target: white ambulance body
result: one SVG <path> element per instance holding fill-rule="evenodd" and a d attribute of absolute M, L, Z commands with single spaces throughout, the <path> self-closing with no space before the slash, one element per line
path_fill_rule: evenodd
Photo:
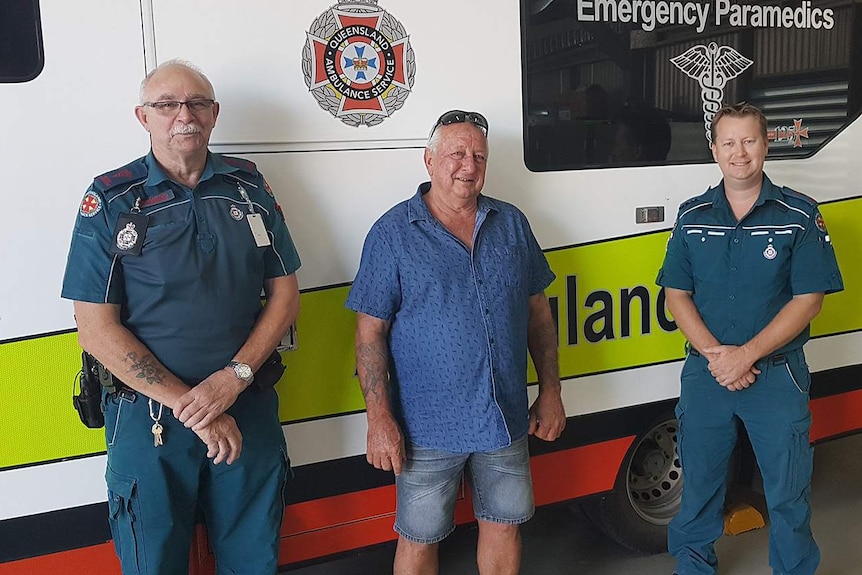
<path fill-rule="evenodd" d="M 448 109 L 477 110 L 488 118 L 490 155 L 484 194 L 512 202 L 524 211 L 558 278 L 548 291 L 557 320 L 568 431 L 556 444 L 531 443 L 538 504 L 588 497 L 591 515 L 629 547 L 657 550 L 680 493 L 673 414 L 684 343 L 654 282 L 678 204 L 719 181 L 703 128 L 718 102 L 749 99 L 767 110 L 771 143 L 766 170 L 772 179 L 821 201 L 848 289 L 828 298 L 805 350 L 814 376 L 812 442 L 838 437 L 862 429 L 862 310 L 860 163 L 862 79 L 850 56 L 862 40 L 854 2 L 805 0 L 788 9 L 778 2 L 611 0 L 378 2 L 145 0 L 138 2 L 32 0 L 7 9 L 19 35 L 0 47 L 0 105 L 5 217 L 0 237 L 0 575 L 67 571 L 80 562 L 88 573 L 119 573 L 106 524 L 104 433 L 81 426 L 70 398 L 80 362 L 71 303 L 58 298 L 73 224 L 84 192 L 92 179 L 147 153 L 148 136 L 133 117 L 141 78 L 159 62 L 178 57 L 199 65 L 213 82 L 221 110 L 211 150 L 252 160 L 265 175 L 282 207 L 304 265 L 297 274 L 303 294 L 296 350 L 283 352 L 288 369 L 278 386 L 284 427 L 296 479 L 289 487 L 280 565 L 293 564 L 395 538 L 392 476 L 371 469 L 364 460 L 366 424 L 352 355 L 353 314 L 342 307 L 369 227 L 390 206 L 410 196 L 427 177 L 421 157 L 433 120 Z M 211 572 L 213 562 L 201 533 L 192 562 L 195 572 Z M 383 89 L 363 92 L 356 66 Z M 472 520 L 467 500 L 458 506 L 458 523 Z"/>

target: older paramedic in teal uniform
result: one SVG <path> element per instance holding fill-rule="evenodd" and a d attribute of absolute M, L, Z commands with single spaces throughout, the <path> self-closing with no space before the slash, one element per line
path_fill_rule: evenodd
<path fill-rule="evenodd" d="M 815 200 L 772 182 L 762 171 L 767 151 L 766 120 L 760 110 L 746 103 L 722 108 L 712 122 L 712 152 L 724 178 L 719 185 L 681 205 L 657 282 L 666 289 L 667 305 L 688 342 L 689 351 L 681 376 L 681 393 L 677 411 L 680 426 L 679 446 L 684 482 L 681 510 L 669 526 L 669 550 L 676 560 L 677 575 L 716 574 L 714 543 L 723 532 L 723 510 L 728 463 L 737 438 L 736 420 L 741 420 L 749 434 L 762 475 L 770 520 L 770 564 L 775 575 L 814 575 L 821 555 L 811 533 L 809 495 L 814 452 L 809 443 L 810 414 L 808 406 L 810 378 L 802 347 L 809 338 L 809 323 L 820 311 L 824 294 L 842 291 L 843 285 L 829 235 Z"/>
<path fill-rule="evenodd" d="M 80 344 L 125 384 L 116 393 L 104 393 L 109 521 L 124 574 L 176 574 L 188 572 L 190 542 L 196 515 L 204 518 L 219 573 L 272 574 L 277 570 L 278 536 L 283 515 L 282 489 L 290 470 L 273 381 L 257 382 L 253 379 L 299 313 L 299 294 L 295 271 L 301 265 L 278 204 L 253 162 L 210 153 L 207 147 L 219 110 L 211 83 L 197 68 L 177 60 L 160 65 L 143 80 L 137 118 L 150 135 L 152 151 L 146 156 L 95 179 L 84 196 L 74 230 L 61 296 L 73 300 Z"/>

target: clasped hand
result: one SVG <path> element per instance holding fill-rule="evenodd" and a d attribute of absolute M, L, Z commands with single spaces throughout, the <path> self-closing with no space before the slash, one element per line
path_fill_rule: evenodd
<path fill-rule="evenodd" d="M 755 359 L 751 360 L 743 347 L 730 345 L 719 345 L 706 348 L 703 350 L 709 360 L 708 369 L 717 382 L 730 391 L 737 391 L 747 388 L 756 381 L 756 376 L 762 372 L 754 366 Z"/>
<path fill-rule="evenodd" d="M 224 461 L 229 465 L 239 458 L 242 450 L 242 436 L 233 417 L 225 413 L 219 415 L 208 425 L 192 429 L 207 446 L 207 457 L 213 459 L 213 463 L 217 465 Z"/>
<path fill-rule="evenodd" d="M 191 389 L 178 399 L 174 407 L 174 416 L 187 427 L 196 431 L 211 424 L 216 418 L 227 410 L 235 401 L 240 392 L 244 389 L 245 385 L 228 370 L 219 370 L 211 375 Z"/>
<path fill-rule="evenodd" d="M 229 465 L 239 458 L 242 448 L 242 436 L 233 417 L 224 412 L 234 403 L 245 386 L 234 374 L 225 370 L 219 370 L 188 391 L 177 400 L 173 410 L 175 417 L 194 432 L 208 447 L 207 457 L 213 459 L 215 465 L 225 461 Z"/>

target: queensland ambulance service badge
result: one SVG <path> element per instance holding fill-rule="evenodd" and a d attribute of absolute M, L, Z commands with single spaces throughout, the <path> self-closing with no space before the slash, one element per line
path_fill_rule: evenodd
<path fill-rule="evenodd" d="M 306 84 L 321 107 L 346 124 L 353 126 L 373 126 L 380 123 L 403 106 L 411 91 L 415 75 L 415 57 L 405 29 L 397 19 L 377 5 L 377 0 L 354 0 L 334 5 L 323 13 L 311 24 L 302 56 L 302 67 Z"/>
<path fill-rule="evenodd" d="M 123 229 L 120 230 L 116 239 L 116 245 L 119 250 L 129 250 L 134 247 L 138 239 L 138 234 L 135 228 L 135 224 L 132 222 L 128 222 Z"/>
<path fill-rule="evenodd" d="M 80 215 L 87 218 L 95 216 L 100 211 L 102 206 L 101 201 L 98 195 L 88 190 L 83 199 L 80 208 Z"/>

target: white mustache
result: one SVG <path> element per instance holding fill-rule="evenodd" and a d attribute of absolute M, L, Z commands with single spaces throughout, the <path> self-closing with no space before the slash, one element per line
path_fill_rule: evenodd
<path fill-rule="evenodd" d="M 202 131 L 200 127 L 194 124 L 177 124 L 172 128 L 170 132 L 170 136 L 180 135 L 184 135 L 200 133 Z"/>

